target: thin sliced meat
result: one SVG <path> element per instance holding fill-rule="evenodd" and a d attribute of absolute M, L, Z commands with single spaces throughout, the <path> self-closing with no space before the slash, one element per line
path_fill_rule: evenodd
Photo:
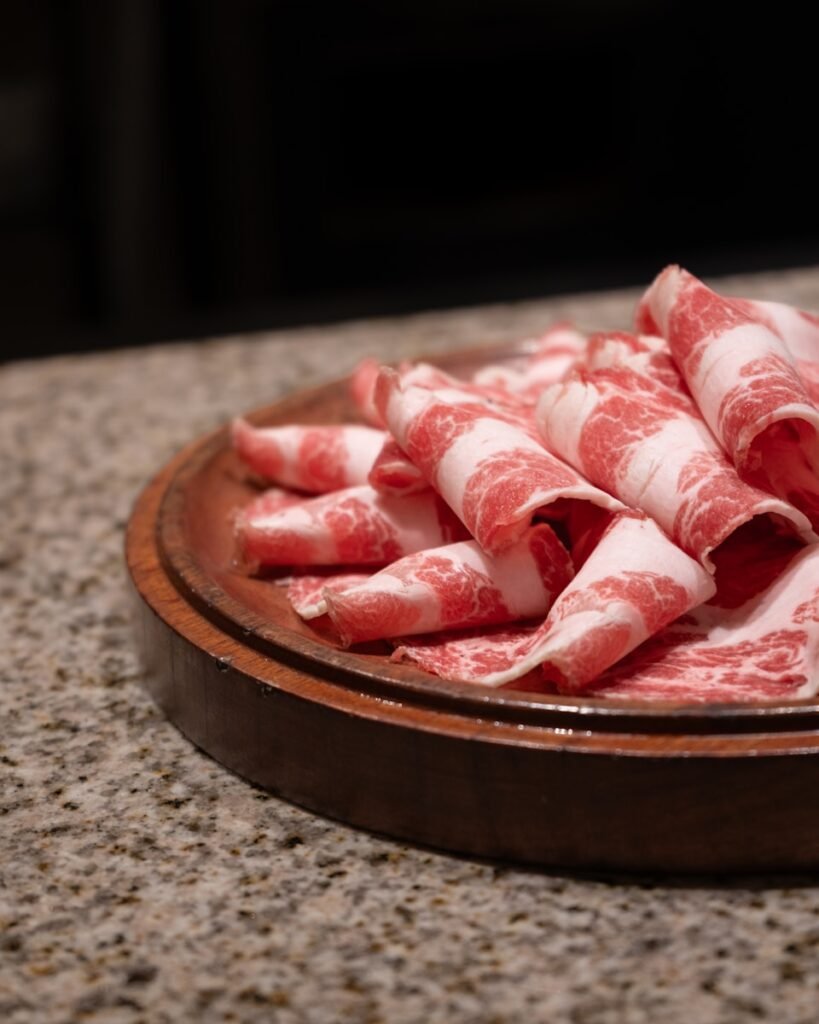
<path fill-rule="evenodd" d="M 538 430 L 531 410 L 523 408 L 518 403 L 506 404 L 497 402 L 489 394 L 488 389 L 468 389 L 458 380 L 428 364 L 416 364 L 401 377 L 401 387 L 416 386 L 435 392 L 437 398 L 446 403 L 482 413 L 487 412 L 518 427 L 540 443 Z M 396 440 L 389 434 L 370 471 L 368 482 L 378 491 L 389 494 L 413 493 L 431 485 L 420 468 L 404 453 Z M 411 382 L 418 380 L 424 382 L 416 385 Z"/>
<path fill-rule="evenodd" d="M 710 554 L 754 517 L 766 517 L 770 538 L 789 531 L 809 542 L 817 540 L 806 517 L 786 502 L 743 481 L 716 441 L 687 393 L 674 391 L 632 365 L 630 355 L 621 356 L 623 363 L 577 374 L 545 391 L 538 406 L 538 418 L 546 444 L 592 482 L 620 499 L 625 505 L 640 509 L 655 519 L 678 545 L 712 572 L 716 568 Z M 758 540 L 764 545 L 764 530 Z M 643 365 L 638 352 L 637 366 Z"/>
<path fill-rule="evenodd" d="M 503 686 L 513 688 L 516 681 L 527 676 L 527 688 L 540 688 L 542 677 L 539 671 L 540 660 L 536 645 L 542 638 L 542 625 L 511 624 L 494 628 L 485 627 L 462 631 L 443 632 L 400 638 L 392 654 L 392 661 L 412 661 L 425 671 L 445 679 L 497 688 Z"/>
<path fill-rule="evenodd" d="M 477 411 L 489 411 L 494 415 L 518 426 L 538 441 L 539 436 L 535 422 L 530 410 L 525 410 L 520 407 L 500 404 L 488 396 L 484 389 L 465 390 L 460 381 L 429 364 L 419 362 L 404 370 L 403 381 L 421 381 L 417 386 L 434 392 L 442 401 Z M 381 493 L 390 494 L 414 493 L 430 486 L 429 480 L 403 450 L 392 436 L 388 435 L 368 475 L 368 482 Z"/>
<path fill-rule="evenodd" d="M 637 313 L 638 329 L 657 328 L 665 338 L 706 421 L 745 479 L 793 504 L 805 513 L 814 525 L 819 527 L 819 410 L 811 402 L 791 356 L 779 335 L 745 303 L 722 298 L 684 270 L 671 266 L 660 274 L 642 299 Z"/>
<path fill-rule="evenodd" d="M 329 591 L 325 595 L 328 613 L 345 645 L 376 639 L 544 617 L 555 597 L 574 576 L 570 555 L 548 524 L 540 524 L 514 545 L 496 556 L 486 555 L 474 541 L 466 541 L 407 556 L 380 571 L 356 587 Z"/>
<path fill-rule="evenodd" d="M 248 567 L 287 565 L 386 565 L 407 554 L 466 538 L 467 532 L 439 496 L 429 489 L 418 494 L 399 497 L 380 495 L 367 485 L 338 491 L 302 502 L 269 515 L 249 515 L 242 512 L 236 517 L 235 532 L 241 557 Z"/>
<path fill-rule="evenodd" d="M 814 696 L 819 690 L 819 545 L 803 549 L 767 589 L 741 608 L 728 611 L 709 605 L 701 606 L 666 628 L 597 680 L 588 691 L 591 696 L 676 701 L 687 703 L 790 700 Z"/>
<path fill-rule="evenodd" d="M 815 405 L 819 406 L 819 362 L 809 362 L 801 360 L 797 360 L 796 365 L 808 396 Z"/>
<path fill-rule="evenodd" d="M 377 360 L 371 357 L 367 357 L 360 361 L 353 371 L 349 379 L 349 393 L 352 401 L 359 414 L 365 422 L 375 427 L 383 428 L 384 423 L 374 404 L 374 391 L 376 380 L 380 371 L 381 365 Z"/>
<path fill-rule="evenodd" d="M 795 362 L 796 367 L 809 397 L 814 404 L 819 404 L 819 319 L 816 315 L 783 303 L 767 301 L 740 299 L 732 299 L 741 307 L 763 322 L 779 335 Z"/>
<path fill-rule="evenodd" d="M 319 494 L 365 483 L 369 472 L 387 437 L 385 431 L 358 425 L 306 426 L 292 425 L 257 429 L 244 420 L 237 418 L 232 427 L 233 444 L 238 455 L 251 470 L 263 478 L 277 484 Z"/>
<path fill-rule="evenodd" d="M 481 402 L 499 410 L 510 410 L 518 415 L 526 416 L 523 405 L 518 396 L 502 386 L 467 381 L 450 374 L 433 365 L 423 362 L 402 365 L 399 372 L 401 387 L 419 387 L 438 392 L 447 392 L 454 396 L 452 400 L 459 402 Z"/>
<path fill-rule="evenodd" d="M 626 364 L 649 376 L 653 380 L 669 388 L 673 391 L 688 393 L 688 389 L 674 361 L 667 343 L 664 338 L 648 335 L 637 335 L 621 331 L 598 332 L 590 336 L 587 349 L 579 364 L 590 370 L 604 369 L 614 366 Z"/>
<path fill-rule="evenodd" d="M 409 657 L 425 669 L 441 676 L 495 687 L 510 683 L 542 665 L 544 685 L 568 694 L 581 692 L 606 669 L 672 621 L 714 595 L 714 581 L 702 567 L 673 544 L 652 520 L 629 513 L 616 517 L 574 579 L 558 597 L 543 624 L 535 629 L 505 630 L 495 634 L 470 636 L 460 639 L 407 639 L 393 657 Z"/>
<path fill-rule="evenodd" d="M 518 426 L 537 440 L 539 436 L 531 407 L 520 402 L 517 397 L 502 393 L 497 390 L 469 385 L 427 364 L 416 364 L 409 370 L 395 375 L 393 370 L 385 369 L 383 374 L 403 390 L 420 389 L 435 393 L 437 399 L 450 405 L 461 406 L 488 414 Z M 376 384 L 376 402 L 380 404 L 383 400 L 383 384 Z"/>
<path fill-rule="evenodd" d="M 511 367 L 500 364 L 490 364 L 482 368 L 473 375 L 473 383 L 509 392 L 527 404 L 535 404 L 542 388 L 561 379 L 585 353 L 587 341 L 585 336 L 568 323 L 559 323 L 552 326 L 539 338 L 532 342 L 533 350 L 525 361 L 518 361 Z"/>
<path fill-rule="evenodd" d="M 429 484 L 421 472 L 415 465 L 402 451 L 394 439 L 388 437 L 375 460 L 368 476 L 368 482 L 378 493 L 399 495 L 416 493 L 429 487 Z"/>
<path fill-rule="evenodd" d="M 241 509 L 235 509 L 233 513 L 233 522 L 240 516 L 250 517 L 267 516 L 291 506 L 303 503 L 305 499 L 304 495 L 277 487 L 265 489 Z"/>
<path fill-rule="evenodd" d="M 786 304 L 778 302 L 733 298 L 731 301 L 777 333 L 794 359 L 815 363 L 819 363 L 819 319 L 816 315 Z"/>
<path fill-rule="evenodd" d="M 538 340 L 535 348 L 528 360 L 524 372 L 530 383 L 550 384 L 560 380 L 573 366 L 578 359 L 583 357 L 587 344 L 587 337 L 568 322 L 561 322 L 550 327 Z"/>
<path fill-rule="evenodd" d="M 503 392 L 518 397 L 525 389 L 528 382 L 524 373 L 525 361 L 522 357 L 512 361 L 501 363 L 491 363 L 481 367 L 473 374 L 471 383 L 481 388 L 487 388 Z"/>
<path fill-rule="evenodd" d="M 384 370 L 379 378 L 375 400 L 397 442 L 432 485 L 436 488 L 485 551 L 494 554 L 522 537 L 537 512 L 564 498 L 589 502 L 604 509 L 621 510 L 620 502 L 592 485 L 569 466 L 546 450 L 535 437 L 535 430 L 505 419 L 479 402 L 454 404 L 443 399 L 442 394 L 413 386 L 402 387 L 395 372 Z"/>
<path fill-rule="evenodd" d="M 303 619 L 309 620 L 326 614 L 327 609 L 325 595 L 326 591 L 341 592 L 364 583 L 370 577 L 370 573 L 336 573 L 334 574 L 293 576 L 287 582 L 287 597 L 295 612 Z"/>

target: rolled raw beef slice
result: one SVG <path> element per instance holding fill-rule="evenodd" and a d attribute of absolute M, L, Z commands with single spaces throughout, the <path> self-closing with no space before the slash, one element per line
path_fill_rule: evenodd
<path fill-rule="evenodd" d="M 791 700 L 813 697 L 819 690 L 819 546 L 813 545 L 800 552 L 768 588 L 739 609 L 725 610 L 708 603 L 693 610 L 646 642 L 591 685 L 587 694 L 610 698 L 690 702 L 719 702 Z"/>
<path fill-rule="evenodd" d="M 539 436 L 531 411 L 500 405 L 475 388 L 471 391 L 464 390 L 456 379 L 428 364 L 415 364 L 406 371 L 410 379 L 423 381 L 418 386 L 428 390 L 434 390 L 440 400 L 482 413 L 488 409 L 492 414 L 518 426 L 537 440 Z M 368 482 L 380 493 L 397 495 L 417 492 L 431 485 L 424 474 L 402 449 L 394 438 L 388 435 L 381 450 L 375 460 L 368 477 Z"/>
<path fill-rule="evenodd" d="M 325 592 L 326 608 L 345 646 L 369 640 L 544 617 L 555 598 L 572 578 L 574 571 L 569 553 L 548 525 L 539 523 L 518 542 L 496 556 L 486 555 L 474 541 L 466 541 L 407 556 L 378 572 L 359 585 L 339 591 L 332 587 Z"/>
<path fill-rule="evenodd" d="M 564 693 L 580 693 L 600 674 L 660 629 L 714 595 L 714 583 L 707 571 L 673 544 L 652 520 L 632 513 L 617 516 L 581 569 L 556 600 L 543 624 L 533 630 L 520 629 L 460 638 L 407 638 L 395 652 L 394 657 L 407 657 L 439 676 L 498 687 L 525 676 L 535 667 L 542 666 L 544 685 Z"/>
<path fill-rule="evenodd" d="M 471 382 L 479 387 L 502 391 L 517 398 L 526 389 L 528 381 L 524 373 L 524 362 L 521 358 L 510 363 L 491 363 L 483 366 L 473 374 Z"/>
<path fill-rule="evenodd" d="M 783 303 L 770 301 L 732 298 L 731 301 L 777 333 L 794 359 L 808 362 L 819 363 L 819 317 L 813 314 Z"/>
<path fill-rule="evenodd" d="M 561 379 L 585 353 L 587 338 L 569 323 L 558 323 L 549 328 L 541 337 L 532 341 L 533 350 L 525 361 L 517 361 L 512 368 L 502 364 L 489 364 L 473 374 L 473 383 L 480 385 L 502 389 L 515 395 L 527 404 L 534 404 L 542 388 Z"/>
<path fill-rule="evenodd" d="M 522 403 L 518 396 L 503 387 L 490 384 L 480 384 L 457 377 L 429 363 L 419 362 L 410 364 L 403 364 L 398 374 L 402 387 L 418 387 L 441 393 L 448 392 L 450 402 L 459 403 L 476 402 L 503 410 L 512 410 L 523 416 Z"/>
<path fill-rule="evenodd" d="M 307 575 L 291 577 L 287 582 L 287 597 L 295 612 L 303 619 L 309 620 L 326 614 L 325 591 L 341 592 L 363 583 L 370 577 L 370 573 L 335 573 L 324 575 Z"/>
<path fill-rule="evenodd" d="M 796 368 L 808 394 L 814 405 L 819 405 L 819 319 L 816 315 L 782 303 L 766 301 L 742 299 L 731 299 L 766 324 L 780 337 L 794 360 Z"/>
<path fill-rule="evenodd" d="M 288 565 L 386 565 L 407 554 L 467 538 L 467 531 L 437 494 L 431 488 L 417 494 L 400 497 L 381 495 L 366 484 L 307 500 L 269 515 L 238 515 L 236 525 L 236 535 L 240 556 L 249 569 L 261 566 Z"/>
<path fill-rule="evenodd" d="M 245 506 L 235 509 L 232 516 L 233 525 L 242 517 L 254 518 L 268 516 L 290 506 L 301 504 L 306 500 L 304 495 L 278 487 L 273 487 L 263 491 L 256 496 Z"/>
<path fill-rule="evenodd" d="M 577 360 L 583 358 L 588 340 L 586 336 L 568 323 L 558 323 L 549 328 L 538 340 L 536 347 L 530 356 L 524 369 L 524 375 L 531 384 L 537 383 L 545 385 L 561 379 L 573 366 Z"/>
<path fill-rule="evenodd" d="M 239 457 L 256 474 L 274 483 L 312 493 L 325 493 L 366 482 L 368 474 L 387 437 L 383 430 L 357 425 L 254 427 L 242 419 L 237 419 L 232 426 L 233 443 Z"/>
<path fill-rule="evenodd" d="M 360 361 L 353 371 L 349 379 L 349 395 L 360 416 L 370 425 L 379 428 L 384 428 L 383 420 L 377 410 L 373 401 L 375 384 L 382 365 L 373 357 L 367 357 Z"/>
<path fill-rule="evenodd" d="M 667 343 L 664 338 L 648 335 L 639 336 L 623 331 L 600 332 L 590 336 L 588 346 L 582 360 L 578 360 L 577 368 L 592 370 L 603 369 L 624 364 L 640 371 L 658 383 L 662 384 L 674 391 L 688 394 L 688 389 L 674 361 Z"/>
<path fill-rule="evenodd" d="M 744 478 L 797 506 L 819 527 L 819 409 L 812 404 L 793 359 L 779 335 L 745 303 L 722 298 L 680 267 L 669 267 L 658 276 L 641 301 L 637 314 L 638 328 L 657 327 L 665 338 L 706 421 Z"/>
<path fill-rule="evenodd" d="M 756 517 L 765 517 L 758 527 L 760 544 L 785 532 L 806 542 L 818 540 L 805 516 L 788 503 L 743 481 L 716 441 L 687 393 L 674 391 L 631 365 L 632 356 L 621 355 L 622 363 L 578 374 L 545 390 L 536 411 L 546 445 L 600 487 L 655 519 L 678 545 L 712 572 L 716 568 L 710 553 L 727 542 L 738 529 Z"/>
<path fill-rule="evenodd" d="M 403 452 L 393 438 L 387 437 L 381 450 L 375 460 L 368 476 L 368 483 L 377 491 L 384 494 L 400 495 L 416 493 L 429 487 L 429 484 L 421 472 Z"/>
<path fill-rule="evenodd" d="M 383 370 L 376 391 L 376 402 L 399 445 L 443 497 L 485 551 L 494 554 L 521 538 L 538 512 L 548 516 L 548 506 L 563 499 L 576 499 L 613 511 L 623 509 L 619 501 L 595 487 L 564 462 L 547 451 L 527 429 L 497 416 L 479 403 L 456 405 L 441 399 L 442 394 L 411 386 L 402 389 L 396 374 Z"/>

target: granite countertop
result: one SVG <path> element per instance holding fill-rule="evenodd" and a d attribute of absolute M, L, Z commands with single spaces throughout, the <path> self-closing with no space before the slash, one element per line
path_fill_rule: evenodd
<path fill-rule="evenodd" d="M 605 879 L 516 869 L 418 849 L 326 821 L 251 787 L 193 748 L 156 710 L 142 687 L 130 630 L 122 554 L 123 529 L 139 486 L 184 443 L 236 413 L 348 370 L 363 354 L 397 357 L 534 333 L 554 318 L 574 317 L 582 327 L 627 326 L 636 293 L 624 292 L 353 323 L 0 367 L 0 722 L 0 1019 L 8 1024 L 81 1021 L 162 1024 L 181 1021 L 462 1022 L 572 1021 L 581 1024 L 772 1021 L 813 1023 L 819 1001 L 819 879 Z M 723 288 L 819 308 L 819 268 L 726 281 Z"/>

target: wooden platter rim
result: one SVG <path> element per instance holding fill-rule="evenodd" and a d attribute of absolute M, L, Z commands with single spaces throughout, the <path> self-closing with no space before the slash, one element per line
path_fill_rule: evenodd
<path fill-rule="evenodd" d="M 226 446 L 227 430 L 224 426 L 189 444 L 153 481 L 163 481 L 157 503 L 155 530 L 159 554 L 169 579 L 188 603 L 244 648 L 251 648 L 292 669 L 377 697 L 383 706 L 390 700 L 438 711 L 449 710 L 476 721 L 511 722 L 521 729 L 530 724 L 575 732 L 597 730 L 613 735 L 639 733 L 694 736 L 711 733 L 719 736 L 772 733 L 808 735 L 816 727 L 819 704 L 811 698 L 796 701 L 699 704 L 680 702 L 641 702 L 589 697 L 568 697 L 490 689 L 440 679 L 418 672 L 421 682 L 405 679 L 385 679 L 362 661 L 342 669 L 311 657 L 310 646 L 322 650 L 318 641 L 295 650 L 276 635 L 284 627 L 269 628 L 212 581 L 181 541 L 180 507 L 185 482 Z M 290 415 L 307 399 L 317 399 L 346 388 L 346 380 L 337 380 L 290 396 L 246 414 L 255 423 L 278 421 Z M 508 358 L 526 352 L 526 348 L 498 345 L 454 353 L 435 362 L 443 366 L 496 356 Z"/>
<path fill-rule="evenodd" d="M 693 759 L 809 755 L 819 753 L 819 732 L 796 730 L 787 735 L 779 732 L 664 735 L 624 732 L 618 733 L 582 728 L 568 728 L 503 721 L 448 709 L 419 708 L 412 704 L 386 699 L 351 688 L 345 682 L 307 675 L 237 640 L 184 599 L 164 566 L 157 540 L 156 517 L 173 463 L 150 482 L 137 499 L 126 535 L 126 558 L 133 587 L 145 605 L 177 635 L 232 672 L 238 672 L 261 686 L 286 692 L 291 697 L 340 712 L 370 718 L 394 728 L 421 729 L 444 736 L 498 744 L 606 756 L 664 759 L 675 757 Z"/>
<path fill-rule="evenodd" d="M 426 690 L 368 687 L 364 677 L 308 670 L 247 642 L 239 627 L 207 607 L 207 593 L 193 601 L 184 582 L 175 578 L 161 549 L 160 508 L 178 473 L 209 443 L 224 446 L 223 428 L 191 443 L 154 476 L 137 498 L 126 531 L 126 551 L 147 688 L 164 714 L 197 746 L 242 777 L 316 813 L 406 841 L 465 854 L 532 865 L 597 871 L 708 874 L 814 871 L 819 863 L 819 826 L 813 798 L 819 778 L 819 737 L 814 708 L 763 704 L 750 710 L 732 705 L 678 710 L 652 706 L 650 716 L 621 714 L 615 719 L 576 710 L 526 711 L 533 698 L 523 692 L 502 704 L 486 699 L 433 701 Z M 195 493 L 203 494 L 229 461 L 225 455 Z M 238 586 L 233 593 L 253 596 L 253 590 Z M 227 501 L 242 488 L 225 491 Z"/>

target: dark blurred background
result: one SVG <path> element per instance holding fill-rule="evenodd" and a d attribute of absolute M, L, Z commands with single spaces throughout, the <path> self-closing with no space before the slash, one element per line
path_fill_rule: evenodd
<path fill-rule="evenodd" d="M 664 3 L 653 0 L 408 0 L 308 3 L 253 0 L 2 0 L 0 46 L 0 355 L 12 358 L 170 338 L 645 282 L 666 262 L 676 260 L 703 274 L 819 262 L 815 158 L 816 45 L 809 28 L 784 4 L 756 20 L 749 6 Z"/>

